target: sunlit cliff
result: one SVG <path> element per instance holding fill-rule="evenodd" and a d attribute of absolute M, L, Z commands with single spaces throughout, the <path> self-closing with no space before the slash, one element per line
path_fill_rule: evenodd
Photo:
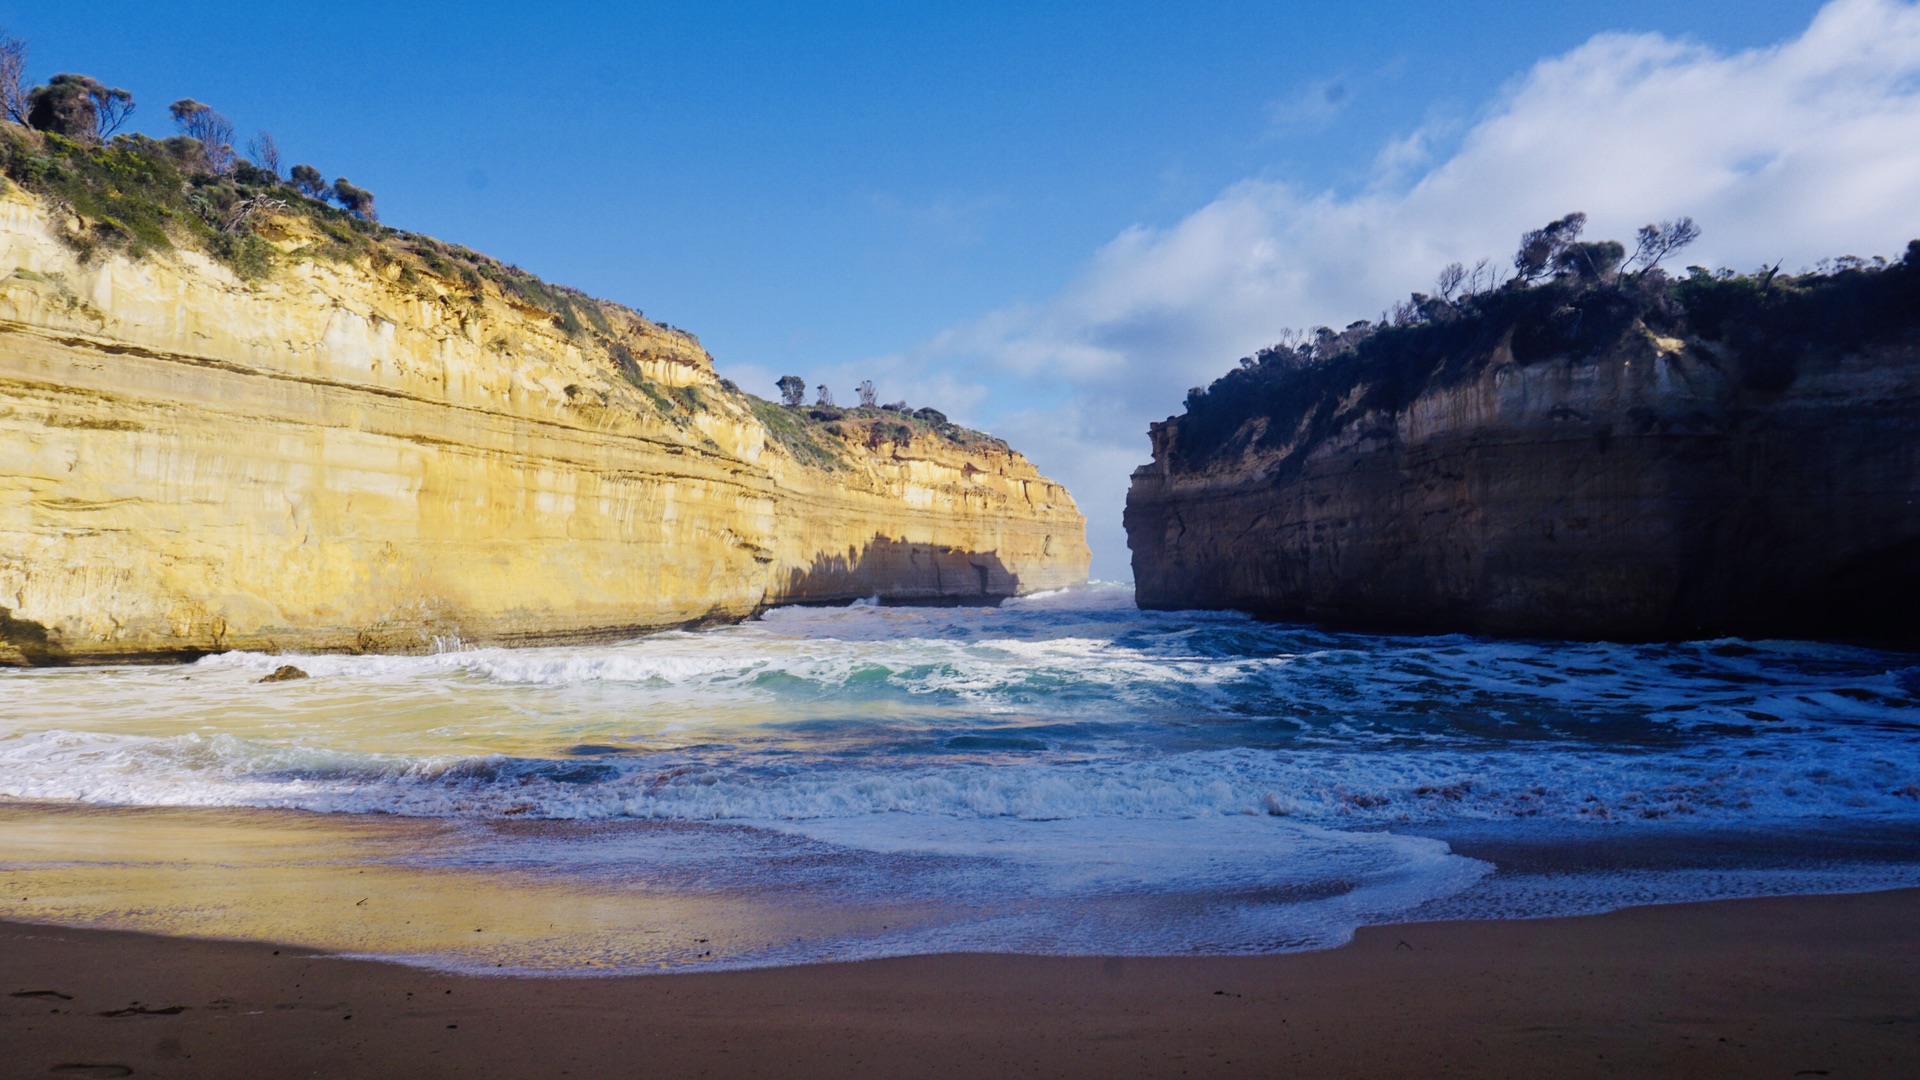
<path fill-rule="evenodd" d="M 719 378 L 697 340 L 625 309 L 572 294 L 556 305 L 530 301 L 526 275 L 472 272 L 434 242 L 400 233 L 345 249 L 313 216 L 263 209 L 248 228 L 274 248 L 271 271 L 247 273 L 189 246 L 140 253 L 73 242 L 99 223 L 13 183 L 0 204 L 0 662 L 43 663 L 169 657 L 223 649 L 421 651 L 447 643 L 534 643 L 594 638 L 745 616 L 774 603 L 879 596 L 900 600 L 989 599 L 1079 583 L 1089 564 L 1082 519 L 1069 495 L 996 439 L 879 410 L 847 410 L 832 424 L 747 396 Z"/>

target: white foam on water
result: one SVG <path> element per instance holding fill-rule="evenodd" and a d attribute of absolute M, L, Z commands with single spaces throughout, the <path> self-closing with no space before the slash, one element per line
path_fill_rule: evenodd
<path fill-rule="evenodd" d="M 1334 943 L 1359 924 L 1484 889 L 1486 865 L 1404 832 L 1468 822 L 1645 832 L 1706 826 L 1782 833 L 1839 820 L 1897 829 L 1920 824 L 1920 670 L 1905 656 L 1810 643 L 1721 641 L 1638 646 L 1347 635 L 1259 623 L 1232 613 L 1140 613 L 1125 588 L 1097 587 L 1043 593 L 990 608 L 792 607 L 739 626 L 592 647 L 513 650 L 455 647 L 415 657 L 219 655 L 186 666 L 0 673 L 0 797 L 129 806 L 242 806 L 465 819 L 633 820 L 740 826 L 878 859 L 954 859 L 972 869 L 925 895 L 956 913 L 905 936 L 843 949 L 990 948 L 1226 951 Z M 292 661 L 313 678 L 261 687 L 258 677 Z M 1583 876 L 1589 902 L 1615 894 Z M 591 858 L 554 873 L 590 873 Z M 898 886 L 865 878 L 875 896 Z"/>
<path fill-rule="evenodd" d="M 887 814 L 977 820 L 1174 819 L 1261 815 L 1342 827 L 1373 827 L 1460 821 L 1791 822 L 1798 819 L 1909 820 L 1916 816 L 1915 762 L 1888 745 L 1845 756 L 1830 745 L 1776 748 L 1766 755 L 1725 755 L 1708 748 L 1631 758 L 1589 748 L 1414 752 L 1236 749 L 1104 758 L 1042 753 L 920 763 L 915 756 L 851 763 L 729 748 L 624 757 L 519 757 L 500 754 L 382 754 L 197 733 L 160 737 L 53 730 L 0 739 L 0 793 L 15 798 L 134 805 L 247 806 L 438 817 L 523 815 L 559 819 L 628 818 L 685 821 L 802 821 Z"/>

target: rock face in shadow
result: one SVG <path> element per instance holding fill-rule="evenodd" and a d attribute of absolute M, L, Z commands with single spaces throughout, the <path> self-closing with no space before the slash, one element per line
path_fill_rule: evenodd
<path fill-rule="evenodd" d="M 789 567 L 778 591 L 782 598 L 798 602 L 833 602 L 875 597 L 906 603 L 990 603 L 1028 591 L 1022 589 L 1018 574 L 992 552 L 975 552 L 932 544 L 908 542 L 878 534 L 865 543 L 841 553 L 819 554 L 807 567 Z"/>
<path fill-rule="evenodd" d="M 1862 315 L 1833 281 L 1808 284 L 1803 308 L 1781 315 L 1773 283 L 1754 293 L 1758 333 L 1712 305 L 1721 286 L 1680 289 L 1651 311 L 1627 307 L 1588 340 L 1566 348 L 1510 307 L 1485 315 L 1480 326 L 1420 334 L 1418 328 L 1307 372 L 1284 373 L 1268 398 L 1239 386 L 1252 405 L 1201 401 L 1185 415 L 1154 426 L 1154 462 L 1134 472 L 1125 516 L 1141 605 L 1154 608 L 1237 608 L 1268 617 L 1363 628 L 1626 640 L 1702 638 L 1724 635 L 1914 640 L 1920 622 L 1920 290 L 1913 256 L 1870 282 L 1874 310 Z M 1591 314 L 1578 296 L 1541 307 L 1566 325 Z"/>
<path fill-rule="evenodd" d="M 1 268 L 0 337 L 0 665 L 171 659 L 220 650 L 422 652 L 446 644 L 538 644 L 611 639 L 660 628 L 742 618 L 777 603 L 883 595 L 885 599 L 990 598 L 1074 585 L 1087 577 L 1084 521 L 1067 492 L 998 440 L 917 422 L 810 425 L 722 381 L 693 336 L 602 304 L 592 325 L 571 328 L 497 284 L 446 277 L 394 247 L 354 261 L 304 253 L 319 242 L 292 218 L 268 230 L 286 256 L 270 277 L 248 283 L 195 251 L 78 259 L 46 206 L 17 186 L 0 195 Z"/>

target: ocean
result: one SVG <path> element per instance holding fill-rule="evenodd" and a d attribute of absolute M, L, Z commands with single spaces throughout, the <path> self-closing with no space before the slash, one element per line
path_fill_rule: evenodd
<path fill-rule="evenodd" d="M 422 657 L 215 655 L 187 665 L 6 671 L 0 686 L 0 918 L 271 940 L 461 970 L 571 974 L 771 965 L 953 951 L 1120 955 L 1258 953 L 1337 946 L 1362 925 L 1444 918 L 1528 918 L 1697 899 L 1920 886 L 1920 657 L 1845 645 L 1741 640 L 1635 645 L 1346 634 L 1224 613 L 1138 611 L 1125 587 L 1100 584 L 983 607 L 786 607 L 742 624 L 589 647 L 478 649 L 452 642 Z M 288 662 L 312 678 L 264 685 L 257 679 Z"/>

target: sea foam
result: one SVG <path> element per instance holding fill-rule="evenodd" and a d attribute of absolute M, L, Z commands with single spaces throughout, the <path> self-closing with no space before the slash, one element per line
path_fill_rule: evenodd
<path fill-rule="evenodd" d="M 1209 949 L 1243 931 L 1261 940 L 1333 941 L 1359 923 L 1476 890 L 1488 867 L 1426 837 L 1457 827 L 1605 832 L 1632 841 L 1708 828 L 1785 835 L 1838 823 L 1900 831 L 1920 824 L 1920 672 L 1902 655 L 1836 645 L 1720 640 L 1660 646 L 1344 635 L 1219 613 L 1138 612 L 1121 588 L 1094 588 L 1028 597 L 993 608 L 786 607 L 749 624 L 596 647 L 511 650 L 460 647 L 418 657 L 219 655 L 183 667 L 17 672 L 0 676 L 0 795 L 18 799 L 125 806 L 241 806 L 469 821 L 633 821 L 748 830 L 872 858 L 969 860 L 973 893 L 993 911 L 941 923 L 915 949 L 1070 936 L 1058 919 L 993 908 L 1051 897 L 1273 896 L 1291 899 L 1210 905 Z M 276 686 L 254 680 L 289 661 L 314 677 Z M 1085 949 L 1117 948 L 1121 930 L 1083 934 Z"/>

